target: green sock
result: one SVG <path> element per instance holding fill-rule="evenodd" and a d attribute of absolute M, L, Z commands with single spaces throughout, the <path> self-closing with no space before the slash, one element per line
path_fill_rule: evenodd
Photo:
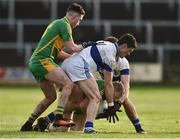
<path fill-rule="evenodd" d="M 64 108 L 60 106 L 58 106 L 54 112 L 55 114 L 55 121 L 56 121 L 63 118 Z"/>

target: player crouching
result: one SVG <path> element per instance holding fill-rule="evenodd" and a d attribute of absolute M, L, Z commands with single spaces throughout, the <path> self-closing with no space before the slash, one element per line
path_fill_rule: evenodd
<path fill-rule="evenodd" d="M 63 118 L 67 120 L 73 124 L 66 126 L 67 125 L 57 127 L 52 124 L 54 121 L 55 117 L 53 112 L 46 116 L 47 117 L 42 117 L 37 120 L 37 125 L 34 126 L 34 130 L 37 131 L 43 131 L 47 129 L 49 131 L 59 131 L 63 132 L 72 131 L 83 131 L 86 117 L 86 112 L 87 106 L 89 102 L 87 98 L 84 94 L 78 87 L 76 84 L 73 89 L 73 91 L 70 97 L 69 98 L 67 105 L 66 104 Z M 108 111 L 107 112 L 108 105 L 106 101 L 104 89 L 104 81 L 102 80 L 97 80 L 97 82 L 102 98 L 102 100 L 99 106 L 98 112 L 96 118 L 97 119 L 105 118 L 109 117 L 109 122 L 111 122 L 111 118 L 115 124 L 116 121 L 119 121 L 118 115 L 110 116 L 107 115 Z M 121 105 L 120 103 L 124 96 L 123 93 L 124 93 L 122 84 L 119 82 L 115 82 L 113 83 L 114 89 L 114 98 L 115 102 L 114 102 L 118 113 L 119 110 Z"/>

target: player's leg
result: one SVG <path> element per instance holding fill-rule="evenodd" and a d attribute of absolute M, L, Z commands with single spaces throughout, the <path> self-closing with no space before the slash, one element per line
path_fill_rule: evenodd
<path fill-rule="evenodd" d="M 37 126 L 36 124 L 34 130 L 39 131 L 45 131 L 45 129 L 48 129 L 50 131 L 65 131 L 69 128 L 65 126 L 67 125 L 61 125 L 63 126 L 56 127 L 52 125 L 49 125 L 54 122 L 55 122 L 55 114 L 56 113 L 52 112 L 50 113 L 46 116 L 44 117 L 40 117 L 37 121 Z M 64 110 L 63 119 L 67 120 L 65 121 L 70 121 L 71 118 L 69 117 L 72 117 L 68 115 L 71 115 L 72 111 L 78 107 L 78 105 L 68 100 L 67 104 L 65 106 Z M 72 123 L 71 121 L 70 123 Z"/>
<path fill-rule="evenodd" d="M 137 133 L 146 133 L 142 128 L 140 120 L 139 120 L 137 112 L 135 107 L 131 100 L 128 98 L 123 102 L 123 104 L 124 108 L 127 115 L 130 120 L 134 126 L 136 130 Z"/>
<path fill-rule="evenodd" d="M 76 124 L 75 126 L 70 129 L 70 130 L 77 131 L 83 131 L 86 119 L 86 115 L 87 107 L 89 103 L 89 99 L 86 97 L 84 97 L 83 101 L 82 99 L 78 106 L 78 108 L 74 110 L 73 116 L 73 120 Z"/>
<path fill-rule="evenodd" d="M 71 113 L 72 111 L 73 110 L 79 107 L 79 105 L 85 97 L 84 95 L 77 85 L 75 84 L 73 87 L 71 95 L 70 95 L 67 103 L 66 104 L 64 110 L 66 116 L 68 114 L 66 113 Z M 41 130 L 39 131 L 43 131 L 51 124 L 49 123 L 53 123 L 55 120 L 55 113 L 53 112 L 49 113 L 48 115 L 44 117 L 40 117 L 38 120 L 37 125 L 36 124 L 34 130 L 38 131 Z M 51 130 L 56 130 L 56 128 L 54 127 L 52 127 Z M 42 128 L 39 128 L 40 127 Z"/>
<path fill-rule="evenodd" d="M 72 81 L 75 82 L 84 93 L 87 98 L 88 96 L 89 102 L 89 104 L 87 108 L 87 112 L 86 125 L 85 123 L 86 130 L 87 130 L 91 131 L 87 133 L 90 133 L 95 132 L 93 128 L 93 122 L 96 116 L 96 115 L 100 100 L 100 94 L 95 80 L 92 76 L 92 72 L 91 74 L 89 70 L 89 65 L 82 57 L 78 55 L 75 55 L 65 60 L 61 65 L 64 71 L 66 71 L 66 72 Z"/>
<path fill-rule="evenodd" d="M 26 122 L 21 128 L 21 131 L 31 131 L 32 129 L 32 125 L 37 118 L 46 110 L 49 105 L 53 103 L 56 98 L 56 93 L 55 89 L 54 84 L 49 81 L 45 80 L 39 83 L 40 87 L 42 90 L 44 94 L 45 98 L 39 102 L 39 103 L 36 107 L 31 115 Z"/>
<path fill-rule="evenodd" d="M 115 100 L 119 100 L 124 107 L 126 113 L 128 117 L 133 124 L 135 128 L 137 133 L 144 133 L 146 132 L 142 129 L 140 121 L 138 117 L 138 115 L 135 107 L 131 100 L 128 98 L 129 94 L 125 94 L 124 92 L 124 88 L 122 83 L 120 82 L 113 82 L 115 94 Z"/>
<path fill-rule="evenodd" d="M 124 92 L 124 88 L 122 83 L 120 82 L 115 82 L 113 83 L 114 87 L 115 95 L 115 99 L 118 99 L 118 97 L 121 103 L 124 107 L 126 113 L 128 117 L 134 126 L 136 130 L 137 133 L 144 133 L 146 132 L 142 129 L 140 121 L 138 117 L 138 115 L 136 109 L 134 105 L 129 98 L 128 99 L 129 94 L 125 94 Z"/>
<path fill-rule="evenodd" d="M 59 67 L 55 69 L 51 72 L 46 75 L 45 78 L 60 85 L 62 85 L 62 89 L 60 97 L 58 101 L 58 105 L 55 111 L 54 112 L 56 116 L 55 117 L 55 121 L 59 121 L 61 124 L 59 125 L 70 124 L 71 126 L 71 123 L 67 122 L 66 123 L 63 119 L 63 115 L 65 104 L 66 104 L 71 93 L 71 91 L 73 87 L 73 83 L 68 77 L 65 72 L 60 68 L 62 67 Z"/>
<path fill-rule="evenodd" d="M 87 133 L 91 133 L 96 131 L 93 128 L 93 123 L 95 119 L 98 109 L 101 97 L 99 92 L 97 84 L 94 78 L 91 78 L 86 80 L 80 81 L 77 82 L 77 83 L 88 99 L 89 101 L 86 112 L 87 118 L 86 116 L 85 128 L 84 132 Z"/>
<path fill-rule="evenodd" d="M 75 111 L 73 115 L 73 121 L 77 124 L 69 129 L 72 131 L 83 131 L 85 122 L 86 120 L 86 114 L 84 113 Z"/>
<path fill-rule="evenodd" d="M 61 127 L 54 127 L 52 124 L 49 128 L 50 131 L 70 131 L 68 130 L 77 131 L 82 131 L 84 129 L 84 125 L 86 117 L 86 112 L 87 106 L 89 102 L 89 100 L 85 97 L 83 93 L 78 86 L 78 85 L 75 84 L 73 88 L 72 92 L 65 107 L 64 116 L 63 114 L 64 119 L 68 120 L 72 120 L 76 123 L 75 126 L 71 127 L 65 127 L 59 126 Z M 73 114 L 71 113 L 73 110 Z"/>
<path fill-rule="evenodd" d="M 70 127 L 68 126 L 57 126 L 59 127 L 52 125 L 54 124 L 50 124 L 47 129 L 49 130 L 47 131 L 60 132 L 66 132 L 70 131 Z M 68 112 L 70 113 L 65 113 L 63 116 L 64 119 L 66 119 L 66 121 L 71 121 L 72 117 L 72 112 Z"/>

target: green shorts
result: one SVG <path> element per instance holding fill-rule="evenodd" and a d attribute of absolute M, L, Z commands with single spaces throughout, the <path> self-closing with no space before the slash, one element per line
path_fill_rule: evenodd
<path fill-rule="evenodd" d="M 43 81 L 45 79 L 45 75 L 50 72 L 54 69 L 58 67 L 60 67 L 50 58 L 47 58 L 43 59 L 32 59 L 30 60 L 28 66 L 29 64 L 29 68 L 36 80 L 39 82 Z"/>

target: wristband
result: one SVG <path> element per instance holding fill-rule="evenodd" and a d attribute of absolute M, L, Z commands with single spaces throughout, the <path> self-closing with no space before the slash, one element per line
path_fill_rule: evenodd
<path fill-rule="evenodd" d="M 114 106 L 114 102 L 110 102 L 112 103 L 108 103 L 108 106 Z"/>

